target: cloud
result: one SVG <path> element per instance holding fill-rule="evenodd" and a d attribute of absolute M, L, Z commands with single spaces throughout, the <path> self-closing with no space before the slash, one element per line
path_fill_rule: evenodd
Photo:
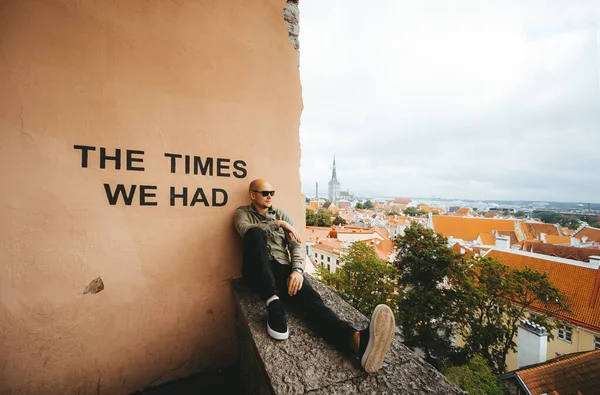
<path fill-rule="evenodd" d="M 499 2 L 462 1 L 454 2 L 434 1 L 414 2 L 377 0 L 366 7 L 364 2 L 348 1 L 300 2 L 300 70 L 305 108 L 301 122 L 302 165 L 301 170 L 304 194 L 313 195 L 316 181 L 324 192 L 331 173 L 331 157 L 336 154 L 338 176 L 344 190 L 370 196 L 425 196 L 485 199 L 600 201 L 600 154 L 600 5 L 595 1 L 505 1 Z"/>

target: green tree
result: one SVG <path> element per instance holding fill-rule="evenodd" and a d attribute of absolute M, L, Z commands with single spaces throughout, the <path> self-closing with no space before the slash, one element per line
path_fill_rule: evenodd
<path fill-rule="evenodd" d="M 509 351 L 516 351 L 517 346 L 513 340 L 518 331 L 518 326 L 521 320 L 526 318 L 545 327 L 549 333 L 549 338 L 553 338 L 552 331 L 557 325 L 550 319 L 552 312 L 567 311 L 565 298 L 555 286 L 551 284 L 546 273 L 541 273 L 526 267 L 522 270 L 514 269 L 502 264 L 495 259 L 477 257 L 467 261 L 469 269 L 460 284 L 455 285 L 461 294 L 460 301 L 457 306 L 459 320 L 458 325 L 460 333 L 465 342 L 465 350 L 468 356 L 480 354 L 496 374 L 504 373 L 506 366 L 506 358 Z M 540 307 L 549 312 L 547 315 L 541 314 L 528 315 L 533 306 Z"/>
<path fill-rule="evenodd" d="M 366 209 L 373 209 L 373 202 L 372 204 L 371 200 L 366 200 L 363 204 L 363 208 Z"/>
<path fill-rule="evenodd" d="M 483 357 L 479 355 L 475 355 L 468 364 L 460 366 L 451 367 L 445 370 L 444 375 L 450 381 L 456 384 L 462 389 L 466 391 L 471 395 L 501 395 L 505 394 L 505 387 L 496 377 L 493 373 Z"/>
<path fill-rule="evenodd" d="M 419 210 L 415 207 L 408 207 L 402 212 L 406 215 L 409 216 L 413 216 L 413 217 L 418 215 Z"/>
<path fill-rule="evenodd" d="M 357 202 L 355 205 L 355 208 L 358 209 L 363 209 L 364 207 L 362 203 L 361 202 Z"/>
<path fill-rule="evenodd" d="M 345 219 L 340 216 L 340 215 L 336 213 L 335 216 L 335 217 L 332 223 L 334 224 L 332 225 L 346 225 L 347 223 Z"/>
<path fill-rule="evenodd" d="M 403 235 L 396 238 L 395 242 L 398 249 L 398 254 L 394 264 L 399 271 L 399 285 L 403 288 L 400 303 L 401 316 L 400 320 L 403 330 L 405 344 L 410 347 L 419 347 L 425 354 L 426 360 L 438 368 L 444 366 L 455 351 L 450 340 L 454 332 L 454 323 L 457 319 L 456 310 L 459 294 L 453 284 L 459 281 L 465 265 L 461 258 L 447 246 L 447 239 L 429 229 L 417 224 L 413 224 L 406 228 Z"/>
<path fill-rule="evenodd" d="M 314 210 L 307 208 L 306 211 L 306 226 L 317 226 L 317 217 L 314 211 Z"/>
<path fill-rule="evenodd" d="M 375 307 L 382 302 L 388 304 L 397 315 L 398 308 L 398 294 L 396 290 L 396 281 L 397 273 L 396 269 L 379 258 L 373 247 L 361 242 L 354 242 L 350 248 L 348 254 L 341 258 L 341 266 L 333 274 L 321 265 L 317 269 L 317 274 L 323 283 L 329 286 L 344 299 L 362 313 L 369 316 Z"/>
<path fill-rule="evenodd" d="M 389 211 L 385 213 L 385 215 L 390 216 L 392 216 L 397 215 L 395 216 L 400 216 L 401 214 L 395 211 Z"/>
<path fill-rule="evenodd" d="M 524 216 L 526 215 L 524 211 L 520 210 L 515 213 L 515 217 L 520 218 L 526 217 Z"/>
<path fill-rule="evenodd" d="M 331 211 L 323 209 L 319 209 L 316 214 L 316 222 L 317 226 L 326 227 L 332 227 L 331 218 L 333 216 Z"/>
<path fill-rule="evenodd" d="M 555 212 L 534 212 L 533 216 L 540 219 L 543 223 L 559 224 L 560 226 L 567 227 L 572 230 L 576 230 L 580 224 L 580 220 L 576 217 L 563 215 L 559 213 Z"/>

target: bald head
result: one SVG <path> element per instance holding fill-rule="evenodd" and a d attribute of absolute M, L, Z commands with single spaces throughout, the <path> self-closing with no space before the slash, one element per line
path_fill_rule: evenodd
<path fill-rule="evenodd" d="M 271 187 L 269 182 L 263 179 L 255 179 L 250 183 L 249 187 L 249 191 L 262 190 L 271 190 Z M 266 189 L 265 186 L 269 186 Z"/>
<path fill-rule="evenodd" d="M 266 212 L 272 205 L 272 200 L 274 193 L 273 189 L 270 183 L 263 179 L 254 179 L 250 184 L 249 189 L 249 193 L 252 203 L 257 210 L 262 213 Z M 269 191 L 272 193 L 267 193 L 265 197 L 263 194 L 264 191 Z"/>

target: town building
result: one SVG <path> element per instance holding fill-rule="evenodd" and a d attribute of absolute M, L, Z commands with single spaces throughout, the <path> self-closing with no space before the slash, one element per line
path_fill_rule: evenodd
<path fill-rule="evenodd" d="M 501 263 L 512 268 L 521 270 L 526 267 L 547 274 L 551 283 L 558 288 L 565 297 L 571 312 L 553 312 L 553 319 L 560 325 L 554 331 L 555 340 L 549 341 L 543 330 L 529 326 L 523 326 L 515 341 L 518 346 L 517 353 L 510 353 L 507 357 L 507 367 L 509 371 L 534 363 L 539 363 L 563 355 L 583 351 L 595 350 L 600 349 L 600 256 L 590 256 L 588 261 L 584 262 L 538 254 L 524 251 L 492 248 L 482 255 L 487 258 L 495 258 Z M 533 305 L 531 314 L 543 314 L 548 313 L 541 304 Z M 528 355 L 527 359 L 522 357 Z"/>

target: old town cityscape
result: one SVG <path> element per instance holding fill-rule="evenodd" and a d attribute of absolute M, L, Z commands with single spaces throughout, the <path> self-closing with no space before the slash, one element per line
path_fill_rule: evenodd
<path fill-rule="evenodd" d="M 440 251 L 434 249 L 418 258 L 410 243 L 415 234 L 436 240 L 435 234 L 441 235 L 446 247 L 461 260 L 473 263 L 493 260 L 507 271 L 536 271 L 548 281 L 542 286 L 553 288 L 554 298 L 561 305 L 549 303 L 541 289 L 521 285 L 518 291 L 524 299 L 513 296 L 509 304 L 519 305 L 519 309 L 509 312 L 507 306 L 499 307 L 503 290 L 493 288 L 497 293 L 479 306 L 499 313 L 496 317 L 478 312 L 478 317 L 489 326 L 460 331 L 454 321 L 451 331 L 442 336 L 436 336 L 444 331 L 443 325 L 431 327 L 429 336 L 439 343 L 445 335 L 449 349 L 426 352 L 428 361 L 442 366 L 452 359 L 450 349 L 469 349 L 469 338 L 478 329 L 480 336 L 499 336 L 483 333 L 494 325 L 511 327 L 515 331 L 505 333 L 485 346 L 479 344 L 474 348 L 486 355 L 487 361 L 504 385 L 494 388 L 476 384 L 483 393 L 519 393 L 519 380 L 530 384 L 542 377 L 574 369 L 587 372 L 597 368 L 600 354 L 600 305 L 596 302 L 600 289 L 600 205 L 588 203 L 504 202 L 471 202 L 444 200 L 430 201 L 400 197 L 384 199 L 357 197 L 344 190 L 337 176 L 336 161 L 334 156 L 331 178 L 323 193 L 316 183 L 314 197 L 306 197 L 306 270 L 320 278 L 360 310 L 365 307 L 366 293 L 386 293 L 386 288 L 381 282 L 365 283 L 366 258 L 356 251 L 371 250 L 373 256 L 384 266 L 416 270 L 410 263 L 402 264 L 403 260 L 418 259 L 422 265 L 429 258 L 434 265 Z M 423 322 L 418 323 L 419 329 L 411 328 L 415 320 L 400 318 L 405 331 L 416 330 L 412 344 L 418 348 L 433 346 L 419 337 Z M 422 316 L 433 321 L 444 319 L 441 312 Z M 433 281 L 428 292 L 444 289 Z M 406 303 L 399 298 L 400 311 L 406 310 Z M 498 352 L 500 343 L 505 345 L 503 358 Z M 387 289 L 387 301 L 394 292 L 393 286 Z M 452 275 L 448 270 L 443 276 L 446 283 Z M 503 275 L 501 270 L 493 273 L 499 280 Z M 460 378 L 449 372 L 450 377 L 460 383 Z M 382 269 L 379 276 L 384 277 L 390 274 Z M 597 388 L 598 381 L 594 381 L 590 388 Z M 349 262 L 353 268 L 344 268 Z M 414 283 L 403 286 L 417 287 Z M 489 292 L 492 288 L 480 288 Z M 453 372 L 446 366 L 444 371 Z"/>

